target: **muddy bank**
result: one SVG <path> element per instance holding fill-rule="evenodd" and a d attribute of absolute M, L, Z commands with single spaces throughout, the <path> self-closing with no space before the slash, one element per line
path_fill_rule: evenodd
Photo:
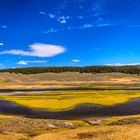
<path fill-rule="evenodd" d="M 16 103 L 0 100 L 0 113 L 4 114 L 17 115 L 34 118 L 38 118 L 57 119 L 83 119 L 89 117 L 102 116 L 100 117 L 106 116 L 127 115 L 131 115 L 140 114 L 140 99 L 136 99 L 129 102 L 122 104 L 111 106 L 104 106 L 89 104 L 78 105 L 78 106 L 70 110 L 57 112 L 53 112 L 44 110 L 34 109 L 27 108 L 16 104 Z"/>

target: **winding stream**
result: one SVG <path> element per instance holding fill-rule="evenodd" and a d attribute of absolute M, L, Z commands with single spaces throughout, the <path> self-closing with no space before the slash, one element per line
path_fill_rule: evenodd
<path fill-rule="evenodd" d="M 112 106 L 104 106 L 89 104 L 85 104 L 79 105 L 76 107 L 70 110 L 57 112 L 53 112 L 44 110 L 32 109 L 24 107 L 12 102 L 1 100 L 0 101 L 0 113 L 4 114 L 13 115 L 18 115 L 27 117 L 38 118 L 57 119 L 83 119 L 87 117 L 100 116 L 108 116 L 125 115 L 129 115 L 140 114 L 140 98 L 138 98 L 126 103 Z"/>
<path fill-rule="evenodd" d="M 105 90 L 140 90 L 140 87 L 134 87 L 130 88 L 58 88 L 54 89 L 56 88 L 50 89 L 46 88 L 40 89 L 0 89 L 0 93 L 4 93 L 19 92 L 40 92 L 55 91 L 69 91 L 73 90 L 77 91 L 82 90 L 96 90 L 94 91 L 98 90 L 96 91 Z"/>

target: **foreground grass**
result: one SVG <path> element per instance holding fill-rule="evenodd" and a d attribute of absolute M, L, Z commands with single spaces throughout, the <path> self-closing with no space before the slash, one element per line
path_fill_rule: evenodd
<path fill-rule="evenodd" d="M 24 106 L 31 108 L 45 109 L 53 111 L 57 111 L 70 109 L 80 104 L 90 103 L 91 104 L 96 104 L 106 106 L 110 106 L 118 104 L 124 103 L 131 100 L 135 98 L 139 98 L 140 96 L 140 91 L 138 90 L 139 91 L 133 90 L 135 91 L 130 90 L 126 91 L 120 90 L 106 90 L 104 91 L 71 91 L 53 92 L 48 92 L 42 93 L 30 94 L 15 96 L 0 96 L 1 99 L 11 101 L 21 105 Z"/>
<path fill-rule="evenodd" d="M 80 120 L 73 121 L 65 120 L 54 120 L 40 119 L 36 119 L 22 118 L 24 117 L 19 118 L 9 119 L 10 118 L 4 119 L 0 119 L 1 123 L 0 130 L 0 140 L 57 140 L 108 140 L 139 140 L 140 138 L 140 133 L 139 135 L 140 127 L 139 128 L 140 120 L 140 115 L 133 115 L 131 116 L 112 117 L 105 120 L 108 122 L 103 122 L 102 124 L 96 125 L 90 125 L 90 124 Z M 132 119 L 129 124 L 124 122 L 120 125 L 116 123 L 117 124 L 110 124 L 113 122 L 118 122 L 119 120 L 123 120 L 125 119 Z M 93 118 L 88 120 L 101 120 L 106 118 L 102 118 L 98 117 L 100 118 Z M 133 120 L 137 118 L 137 121 L 133 121 Z M 74 127 L 70 127 L 72 123 Z M 57 127 L 52 127 L 52 126 L 56 126 Z"/>
<path fill-rule="evenodd" d="M 131 125 L 113 126 L 101 126 L 103 127 L 98 126 L 90 127 L 84 127 L 72 130 L 63 131 L 59 131 L 55 133 L 51 133 L 39 136 L 34 138 L 33 140 L 67 140 L 139 140 L 140 138 L 140 132 L 139 134 L 140 129 L 139 125 L 137 125 L 131 124 Z"/>
<path fill-rule="evenodd" d="M 139 114 L 137 115 L 124 116 L 121 116 L 113 117 L 109 119 L 108 120 L 108 121 L 104 124 L 109 125 L 116 122 L 126 119 L 140 119 L 140 115 Z"/>
<path fill-rule="evenodd" d="M 5 118 L 15 118 L 17 116 L 6 115 L 0 114 L 0 119 Z"/>

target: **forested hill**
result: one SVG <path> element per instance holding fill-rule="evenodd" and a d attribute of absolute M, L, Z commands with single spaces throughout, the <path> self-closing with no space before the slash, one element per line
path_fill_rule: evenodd
<path fill-rule="evenodd" d="M 138 74 L 139 76 L 140 72 L 140 67 L 138 66 L 87 66 L 83 67 L 38 67 L 22 68 L 6 69 L 0 70 L 0 72 L 7 72 L 19 74 L 18 73 L 26 74 L 30 74 L 45 73 L 51 72 L 53 73 L 70 72 L 88 73 L 107 73 L 118 72 L 130 74 Z"/>

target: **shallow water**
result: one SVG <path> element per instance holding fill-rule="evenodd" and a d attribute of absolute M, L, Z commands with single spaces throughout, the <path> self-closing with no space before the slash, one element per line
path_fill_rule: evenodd
<path fill-rule="evenodd" d="M 96 91 L 105 90 L 140 90 L 140 87 L 135 87 L 137 88 L 134 87 L 132 88 L 64 88 L 66 89 L 62 88 L 50 89 L 46 88 L 42 89 L 0 89 L 0 93 L 9 93 L 24 92 L 42 92 L 57 91 L 69 91 L 73 90 L 77 91 L 82 90 L 96 90 L 94 91 L 98 90 Z"/>
<path fill-rule="evenodd" d="M 0 113 L 5 114 L 13 115 L 17 115 L 34 118 L 38 118 L 57 119 L 83 119 L 89 117 L 93 117 L 98 116 L 103 117 L 108 116 L 127 115 L 131 115 L 140 114 L 140 99 L 135 99 L 135 100 L 122 104 L 117 105 L 113 106 L 108 106 L 108 107 L 96 105 L 91 104 L 87 104 L 79 105 L 71 110 L 65 111 L 54 112 L 42 110 L 36 109 L 32 109 L 24 107 L 12 102 L 0 100 Z"/>

